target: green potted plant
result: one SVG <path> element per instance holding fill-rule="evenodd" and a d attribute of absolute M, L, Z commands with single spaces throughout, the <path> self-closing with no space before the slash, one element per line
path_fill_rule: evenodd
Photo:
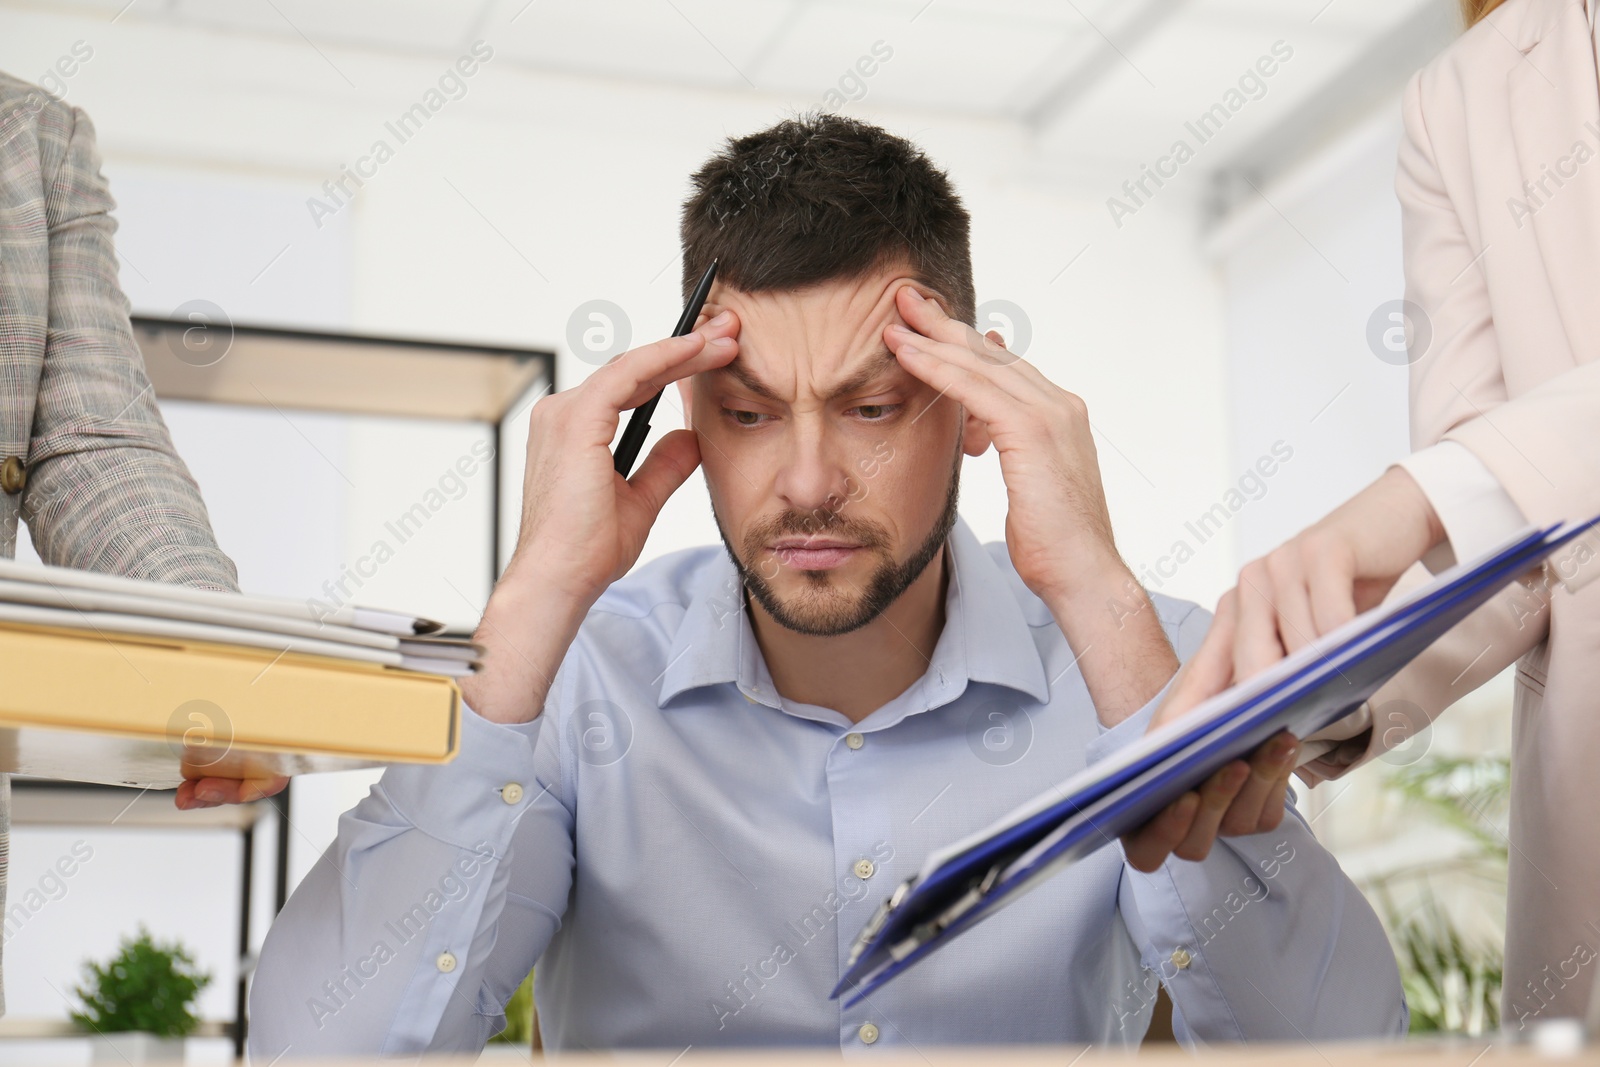
<path fill-rule="evenodd" d="M 491 1044 L 505 1044 L 517 1046 L 523 1050 L 538 1049 L 537 1038 L 537 1025 L 533 993 L 534 973 L 530 971 L 505 1006 L 506 1026 L 500 1033 L 489 1039 Z"/>
<path fill-rule="evenodd" d="M 1462 842 L 1454 858 L 1404 864 L 1368 879 L 1364 887 L 1374 897 L 1395 949 L 1410 1010 L 1412 1033 L 1485 1034 L 1498 1029 L 1503 965 L 1503 920 L 1490 932 L 1467 930 L 1460 905 L 1448 907 L 1439 889 L 1483 893 L 1496 906 L 1487 910 L 1503 915 L 1508 853 L 1505 823 L 1509 807 L 1510 765 L 1506 756 L 1489 755 L 1468 757 L 1434 756 L 1388 773 L 1383 786 L 1409 819 L 1422 821 Z"/>
<path fill-rule="evenodd" d="M 90 1034 L 94 1045 L 93 1061 L 124 1064 L 183 1059 L 184 1039 L 199 1023 L 190 1006 L 200 991 L 211 982 L 211 976 L 197 970 L 190 954 L 179 943 L 157 944 L 142 926 L 137 937 L 123 939 L 117 955 L 104 964 L 85 961 L 83 983 L 74 990 L 84 1008 L 71 1014 L 74 1022 Z"/>

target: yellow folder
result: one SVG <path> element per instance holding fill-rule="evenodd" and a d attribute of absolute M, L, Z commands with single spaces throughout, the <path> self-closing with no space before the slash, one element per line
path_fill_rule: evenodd
<path fill-rule="evenodd" d="M 209 643 L 0 623 L 0 771 L 72 780 L 158 788 L 173 787 L 186 777 L 253 777 L 378 765 L 391 762 L 443 763 L 457 752 L 461 693 L 451 678 L 326 657 Z"/>

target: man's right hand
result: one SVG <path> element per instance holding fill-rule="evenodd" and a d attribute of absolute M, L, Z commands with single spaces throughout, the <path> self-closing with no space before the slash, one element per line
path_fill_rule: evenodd
<path fill-rule="evenodd" d="M 736 316 L 729 310 L 722 321 L 708 322 L 695 332 L 631 350 L 605 364 L 575 388 L 541 398 L 531 412 L 519 542 L 507 569 L 508 578 L 525 568 L 535 568 L 573 599 L 591 601 L 632 567 L 663 504 L 699 465 L 697 437 L 689 430 L 675 430 L 660 439 L 629 480 L 615 473 L 611 446 L 623 412 L 640 406 L 662 388 L 681 378 L 726 364 L 737 351 Z"/>
<path fill-rule="evenodd" d="M 698 441 L 692 430 L 677 429 L 661 437 L 629 480 L 616 473 L 611 447 L 625 411 L 638 407 L 674 381 L 727 364 L 737 353 L 738 317 L 729 311 L 702 323 L 694 332 L 634 349 L 612 359 L 574 388 L 540 398 L 531 411 L 520 530 L 516 548 L 489 601 L 474 637 L 486 650 L 483 671 L 462 681 L 464 700 L 481 716 L 503 723 L 529 722 L 541 712 L 552 679 L 588 610 L 610 584 L 625 575 L 637 560 L 660 509 L 700 464 Z"/>

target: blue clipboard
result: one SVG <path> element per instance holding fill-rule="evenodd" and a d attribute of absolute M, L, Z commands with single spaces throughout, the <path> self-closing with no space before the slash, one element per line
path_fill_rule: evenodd
<path fill-rule="evenodd" d="M 932 855 L 919 873 L 898 886 L 859 932 L 833 999 L 849 990 L 848 1007 L 1060 869 L 1135 830 L 1230 761 L 1243 757 L 1285 728 L 1303 739 L 1349 714 L 1422 651 L 1516 577 L 1600 522 L 1600 515 L 1585 522 L 1525 528 L 1475 560 L 1452 567 L 1406 597 L 1366 612 L 1249 680 L 1201 704 L 1192 711 L 1028 803 L 985 830 Z"/>

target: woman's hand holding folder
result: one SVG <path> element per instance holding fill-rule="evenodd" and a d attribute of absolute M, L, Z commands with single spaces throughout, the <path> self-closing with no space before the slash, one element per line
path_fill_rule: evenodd
<path fill-rule="evenodd" d="M 1152 729 L 1176 718 L 1205 699 L 1251 677 L 1313 640 L 1379 603 L 1404 570 L 1444 537 L 1444 530 L 1416 484 L 1403 468 L 1393 467 L 1363 492 L 1271 553 L 1246 565 L 1240 572 L 1240 585 L 1224 594 L 1201 649 L 1182 668 L 1152 722 Z M 1122 838 L 1129 861 L 1139 870 L 1154 870 L 1170 853 L 1191 861 L 1205 858 L 1218 835 L 1239 835 L 1273 830 L 1282 818 L 1287 782 L 1295 766 L 1299 743 L 1287 732 L 1256 750 L 1249 764 L 1236 760 L 1213 775 L 1198 791 L 1190 791 L 1136 833 Z"/>
<path fill-rule="evenodd" d="M 1244 566 L 1238 586 L 1224 594 L 1202 647 L 1181 670 L 1151 726 L 1172 720 L 1208 697 L 1244 681 L 1383 600 L 1402 572 L 1445 537 L 1441 524 L 1413 479 L 1403 468 L 1393 467 L 1364 491 L 1269 554 Z M 1170 853 L 1186 859 L 1204 859 L 1218 834 L 1236 835 L 1273 830 L 1281 819 L 1287 782 L 1295 766 L 1299 743 L 1286 733 L 1256 751 L 1249 766 L 1238 760 L 1218 772 L 1197 792 L 1188 793 L 1135 834 L 1123 837 L 1130 863 L 1140 870 L 1154 870 Z"/>
<path fill-rule="evenodd" d="M 237 779 L 216 777 L 202 777 L 188 778 L 178 785 L 174 798 L 175 806 L 182 810 L 214 807 L 226 804 L 245 804 L 275 795 L 283 790 L 289 782 L 288 777 L 276 775 L 262 778 Z M 194 770 L 194 774 L 204 774 L 203 770 Z M 185 774 L 190 773 L 190 768 L 185 767 Z"/>
<path fill-rule="evenodd" d="M 1243 681 L 1379 603 L 1407 569 L 1445 539 L 1445 530 L 1421 488 L 1404 467 L 1393 466 L 1364 490 L 1271 552 L 1244 565 L 1239 576 L 1240 610 L 1233 647 L 1233 681 Z"/>

